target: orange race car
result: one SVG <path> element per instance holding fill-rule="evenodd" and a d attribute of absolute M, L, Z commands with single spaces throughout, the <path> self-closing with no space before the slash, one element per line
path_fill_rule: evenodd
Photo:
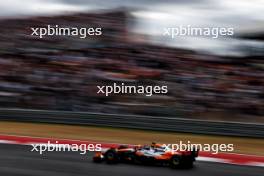
<path fill-rule="evenodd" d="M 107 151 L 96 152 L 93 158 L 93 161 L 99 163 L 105 161 L 109 164 L 112 164 L 120 162 L 127 162 L 137 164 L 163 165 L 172 167 L 173 168 L 178 168 L 182 167 L 187 168 L 191 168 L 195 159 L 198 155 L 199 151 L 198 150 L 184 151 L 176 151 L 172 149 L 160 144 L 152 143 L 151 145 L 147 145 L 141 146 L 140 145 L 131 147 L 122 145 L 116 148 L 112 148 L 105 150 Z"/>

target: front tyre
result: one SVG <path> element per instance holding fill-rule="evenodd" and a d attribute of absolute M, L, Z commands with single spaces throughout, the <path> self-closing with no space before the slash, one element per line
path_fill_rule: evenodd
<path fill-rule="evenodd" d="M 179 168 L 181 164 L 181 160 L 180 156 L 172 156 L 172 158 L 170 160 L 169 164 L 171 168 Z"/>

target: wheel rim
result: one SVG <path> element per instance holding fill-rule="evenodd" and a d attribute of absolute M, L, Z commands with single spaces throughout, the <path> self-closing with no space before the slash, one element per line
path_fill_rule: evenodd
<path fill-rule="evenodd" d="M 178 165 L 179 163 L 179 159 L 175 158 L 174 157 L 172 161 L 173 165 Z"/>
<path fill-rule="evenodd" d="M 114 154 L 110 153 L 108 153 L 107 157 L 109 160 L 113 160 L 114 158 Z"/>

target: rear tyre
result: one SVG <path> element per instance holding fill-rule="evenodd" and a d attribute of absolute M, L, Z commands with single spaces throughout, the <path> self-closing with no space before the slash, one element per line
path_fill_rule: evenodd
<path fill-rule="evenodd" d="M 105 154 L 105 159 L 108 164 L 114 164 L 118 162 L 118 156 L 116 151 L 112 149 L 108 150 Z"/>

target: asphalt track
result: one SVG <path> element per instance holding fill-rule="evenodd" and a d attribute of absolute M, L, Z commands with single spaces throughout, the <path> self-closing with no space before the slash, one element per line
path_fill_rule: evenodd
<path fill-rule="evenodd" d="M 166 167 L 144 166 L 124 164 L 110 165 L 104 164 L 96 164 L 91 161 L 92 154 L 81 155 L 77 152 L 49 152 L 42 155 L 36 152 L 31 152 L 31 146 L 27 146 L 6 144 L 0 144 L 0 176 L 133 176 L 137 175 L 152 176 L 208 176 L 258 176 L 264 176 L 264 168 L 262 167 L 239 166 L 227 164 L 223 164 L 204 162 L 196 162 L 196 166 L 190 170 L 174 170 Z"/>

